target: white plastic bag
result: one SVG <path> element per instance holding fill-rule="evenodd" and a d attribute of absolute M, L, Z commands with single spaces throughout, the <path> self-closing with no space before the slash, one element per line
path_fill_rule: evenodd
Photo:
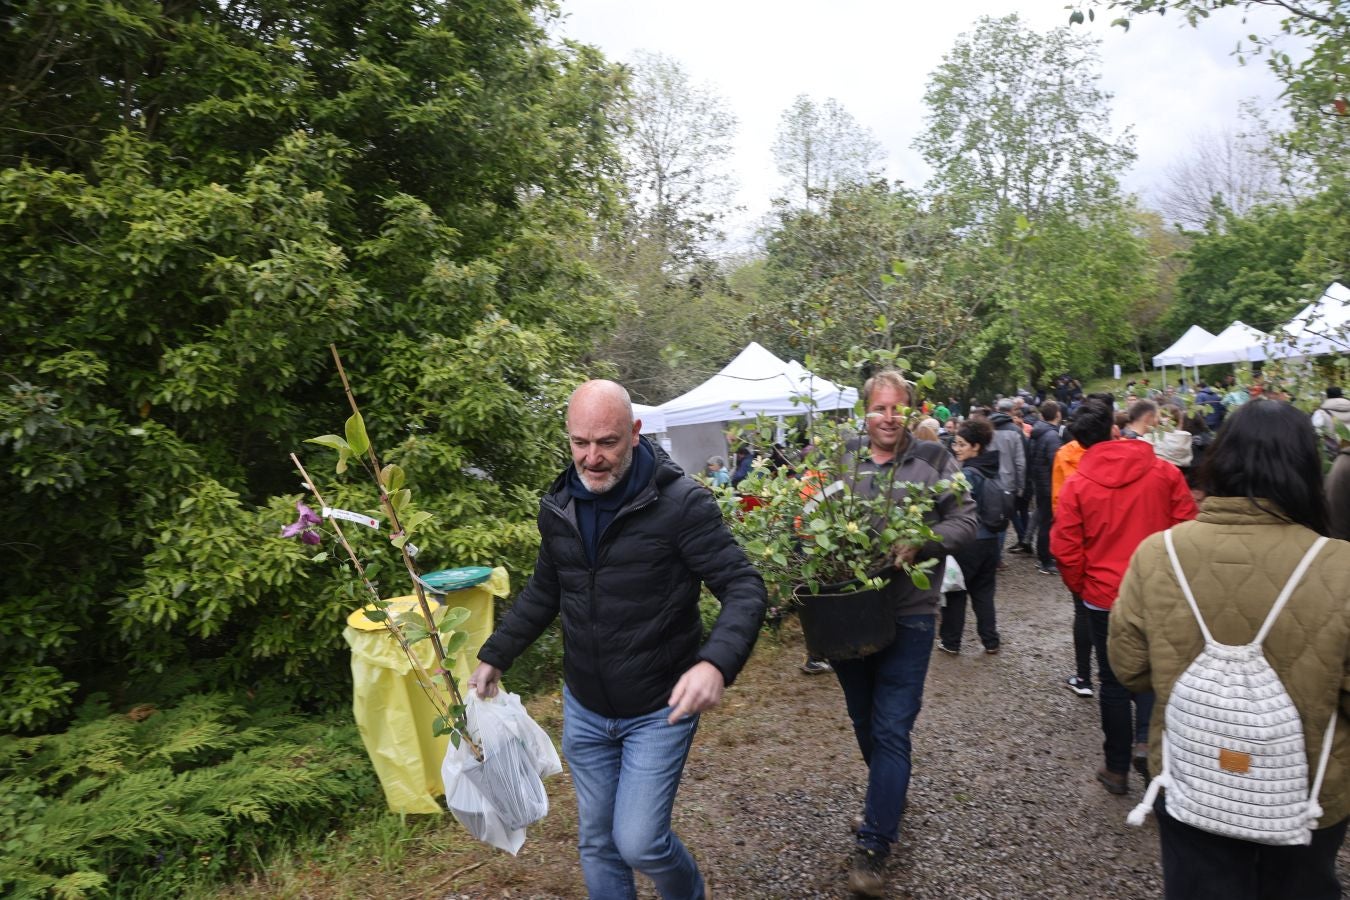
<path fill-rule="evenodd" d="M 525 827 L 546 815 L 549 803 L 540 777 L 561 772 L 561 762 L 547 734 L 529 717 L 517 695 L 503 692 L 489 700 L 481 700 L 471 691 L 465 700 L 469 730 L 483 751 L 483 761 L 476 760 L 467 743 L 449 749 L 441 769 L 448 805 L 453 815 L 475 838 L 515 855 L 524 843 Z"/>
<path fill-rule="evenodd" d="M 941 589 L 942 594 L 966 590 L 963 571 L 953 556 L 948 555 L 945 560 L 945 564 Z"/>

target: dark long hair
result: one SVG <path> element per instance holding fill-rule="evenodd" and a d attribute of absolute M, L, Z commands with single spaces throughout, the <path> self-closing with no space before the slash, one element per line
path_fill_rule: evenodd
<path fill-rule="evenodd" d="M 1260 508 L 1323 535 L 1328 534 L 1327 521 L 1328 516 L 1317 436 L 1308 415 L 1284 402 L 1266 399 L 1253 399 L 1239 407 L 1226 418 L 1207 452 L 1198 477 L 1199 486 L 1209 495 L 1223 497 L 1247 497 Z M 1262 500 L 1275 505 L 1278 510 L 1262 504 Z"/>

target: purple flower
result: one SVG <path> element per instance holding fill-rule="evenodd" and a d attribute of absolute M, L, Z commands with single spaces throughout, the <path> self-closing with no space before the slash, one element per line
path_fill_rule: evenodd
<path fill-rule="evenodd" d="M 302 501 L 296 501 L 296 508 L 299 516 L 296 521 L 284 527 L 280 536 L 287 538 L 299 537 L 304 544 L 317 545 L 322 542 L 322 535 L 316 530 L 316 526 L 322 524 L 322 519 Z"/>

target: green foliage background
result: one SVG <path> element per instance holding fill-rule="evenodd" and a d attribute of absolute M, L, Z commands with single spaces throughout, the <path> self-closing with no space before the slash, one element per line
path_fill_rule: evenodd
<path fill-rule="evenodd" d="M 60 721 L 80 692 L 104 686 L 119 700 L 127 677 L 214 664 L 224 685 L 249 686 L 280 677 L 297 698 L 336 699 L 344 688 L 342 572 L 309 566 L 295 545 L 274 539 L 299 492 L 286 454 L 346 417 L 326 346 L 340 344 L 375 438 L 388 458 L 405 466 L 424 508 L 435 509 L 440 526 L 422 539 L 425 566 L 503 562 L 522 572 L 533 543 L 534 493 L 558 467 L 560 407 L 592 332 L 612 320 L 614 294 L 576 252 L 616 208 L 608 125 L 620 78 L 593 50 L 547 41 L 553 5 L 539 2 L 254 4 L 99 2 L 18 3 L 5 29 L 4 82 L 11 86 L 0 113 L 0 277 L 7 300 L 0 310 L 0 488 L 10 500 L 0 535 L 6 566 L 6 614 L 0 621 L 0 725 L 29 730 Z M 355 484 L 333 489 L 341 505 L 374 505 Z"/>

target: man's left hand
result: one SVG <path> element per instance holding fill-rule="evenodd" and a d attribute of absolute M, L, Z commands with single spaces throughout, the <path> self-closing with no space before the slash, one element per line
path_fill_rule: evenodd
<path fill-rule="evenodd" d="M 701 660 L 684 673 L 676 685 L 668 701 L 668 706 L 674 708 L 667 720 L 671 725 L 686 717 L 706 710 L 719 703 L 725 687 L 723 675 L 713 664 Z"/>

